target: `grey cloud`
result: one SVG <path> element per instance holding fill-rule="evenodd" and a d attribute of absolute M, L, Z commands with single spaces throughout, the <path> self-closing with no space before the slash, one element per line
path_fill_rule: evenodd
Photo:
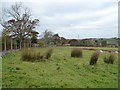
<path fill-rule="evenodd" d="M 80 38 L 91 37 L 112 37 L 117 36 L 118 31 L 117 28 L 117 10 L 113 7 L 117 6 L 117 2 L 100 2 L 102 3 L 96 2 L 87 2 L 81 2 L 77 3 L 77 2 L 72 3 L 56 2 L 47 2 L 42 5 L 43 4 L 35 3 L 30 3 L 24 2 L 25 5 L 31 8 L 34 17 L 40 19 L 40 27 L 37 28 L 37 32 L 38 30 L 41 34 L 45 29 L 49 29 L 56 33 L 58 33 L 62 36 L 66 37 L 67 38 L 77 38 L 79 33 L 80 37 Z"/>

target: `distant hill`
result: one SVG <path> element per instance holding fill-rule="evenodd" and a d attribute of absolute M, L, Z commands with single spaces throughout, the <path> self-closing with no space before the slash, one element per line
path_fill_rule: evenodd
<path fill-rule="evenodd" d="M 118 45 L 118 40 L 120 39 L 116 38 L 104 38 L 103 40 L 107 41 L 107 44 L 113 44 Z"/>
<path fill-rule="evenodd" d="M 120 40 L 120 39 L 116 38 L 88 38 L 84 39 L 78 39 L 80 40 L 76 39 L 74 40 L 74 42 L 70 43 L 70 45 L 74 46 L 107 46 L 114 47 L 118 47 L 118 40 Z M 70 41 L 74 39 L 69 39 L 69 41 Z M 75 41 L 75 40 L 79 40 L 77 41 Z M 74 45 L 74 44 L 75 44 L 76 45 Z"/>

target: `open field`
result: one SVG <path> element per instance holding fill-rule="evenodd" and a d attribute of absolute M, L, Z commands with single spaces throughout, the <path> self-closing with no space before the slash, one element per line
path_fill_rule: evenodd
<path fill-rule="evenodd" d="M 88 49 L 98 50 L 102 50 L 105 51 L 103 50 L 108 51 L 118 51 L 118 48 L 110 47 L 78 47 L 77 48 Z M 68 48 L 76 48 L 76 47 L 72 46 L 72 47 L 71 46 Z M 68 47 L 69 46 L 66 47 L 67 49 Z"/>
<path fill-rule="evenodd" d="M 108 52 L 104 52 L 100 54 L 100 57 L 97 63 L 98 64 L 94 66 L 90 66 L 89 64 L 91 55 L 95 51 L 83 50 L 83 57 L 81 58 L 71 58 L 71 50 L 73 47 L 72 48 L 62 47 L 55 47 L 54 49 L 53 47 L 53 52 L 52 56 L 49 61 L 35 62 L 30 62 L 22 61 L 21 58 L 21 52 L 19 51 L 11 53 L 2 58 L 2 64 L 3 62 L 2 69 L 2 76 L 3 74 L 2 81 L 3 79 L 2 84 L 3 88 L 28 88 L 32 87 L 43 88 L 48 88 L 52 87 L 59 88 L 101 88 L 117 88 L 118 86 L 118 58 L 116 53 L 116 56 L 117 57 L 114 64 L 110 64 L 108 65 L 104 63 L 103 59 L 103 55 L 108 54 Z M 111 48 L 97 48 L 100 49 L 105 49 L 110 50 Z M 44 51 L 45 49 L 46 48 L 39 49 L 41 48 L 35 50 L 39 50 Z M 117 50 L 117 48 L 113 48 L 115 50 Z"/>

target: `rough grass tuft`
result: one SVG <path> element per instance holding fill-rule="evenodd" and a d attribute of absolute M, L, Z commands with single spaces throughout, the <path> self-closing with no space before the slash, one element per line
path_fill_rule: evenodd
<path fill-rule="evenodd" d="M 113 64 L 115 60 L 115 55 L 116 54 L 112 53 L 108 56 L 106 56 L 108 55 L 104 56 L 104 62 L 108 64 Z"/>
<path fill-rule="evenodd" d="M 74 49 L 71 51 L 71 57 L 82 57 L 83 55 L 82 49 L 76 49 L 78 48 Z"/>
<path fill-rule="evenodd" d="M 48 59 L 50 58 L 53 52 L 53 49 L 48 49 L 48 51 L 46 53 L 45 58 Z"/>
<path fill-rule="evenodd" d="M 51 57 L 52 53 L 52 52 L 54 50 L 50 49 L 47 50 L 45 55 L 41 54 L 42 52 L 41 51 L 37 51 L 33 49 L 23 49 L 21 53 L 22 57 L 22 60 L 25 61 L 44 61 L 45 59 L 49 59 Z"/>
<path fill-rule="evenodd" d="M 93 65 L 97 64 L 97 63 L 99 56 L 100 53 L 98 52 L 94 52 L 91 57 L 90 60 L 90 65 Z"/>

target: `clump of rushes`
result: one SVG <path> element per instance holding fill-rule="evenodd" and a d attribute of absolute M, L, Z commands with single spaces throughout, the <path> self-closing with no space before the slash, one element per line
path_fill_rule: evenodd
<path fill-rule="evenodd" d="M 28 56 L 32 56 L 29 54 L 31 53 L 30 50 L 26 49 L 24 49 L 21 51 L 22 59 L 23 60 L 27 61 L 31 58 Z"/>
<path fill-rule="evenodd" d="M 82 57 L 83 55 L 82 49 L 76 48 L 77 49 L 72 49 L 71 53 L 71 57 Z"/>
<path fill-rule="evenodd" d="M 53 50 L 51 49 L 47 50 L 45 55 L 41 54 L 41 51 L 37 51 L 33 49 L 23 49 L 21 52 L 23 62 L 24 61 L 44 61 L 45 59 L 49 59 L 51 57 L 52 53 Z"/>
<path fill-rule="evenodd" d="M 53 49 L 48 49 L 48 50 L 45 55 L 45 58 L 48 59 L 50 58 L 53 52 Z"/>
<path fill-rule="evenodd" d="M 21 53 L 22 53 L 22 60 L 27 61 L 34 61 L 40 59 L 37 57 L 39 57 L 37 52 L 35 50 L 29 49 L 23 49 Z"/>
<path fill-rule="evenodd" d="M 97 64 L 98 59 L 100 54 L 99 52 L 94 52 L 91 57 L 90 60 L 90 65 L 94 65 Z"/>
<path fill-rule="evenodd" d="M 108 64 L 113 64 L 115 60 L 115 55 L 116 54 L 112 53 L 111 54 L 107 56 L 108 55 L 104 56 L 104 62 Z"/>

